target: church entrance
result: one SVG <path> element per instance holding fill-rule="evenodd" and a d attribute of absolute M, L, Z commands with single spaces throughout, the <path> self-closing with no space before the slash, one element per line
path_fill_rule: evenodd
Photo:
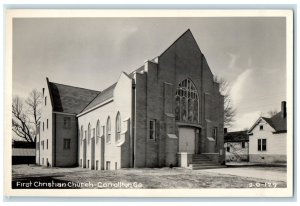
<path fill-rule="evenodd" d="M 179 129 L 179 142 L 178 146 L 179 150 L 178 152 L 186 152 L 192 154 L 196 154 L 200 153 L 200 131 L 198 128 L 188 127 L 182 127 L 180 128 Z"/>

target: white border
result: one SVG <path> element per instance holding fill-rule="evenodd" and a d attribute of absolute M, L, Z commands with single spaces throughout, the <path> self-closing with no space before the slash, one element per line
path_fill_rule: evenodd
<path fill-rule="evenodd" d="M 34 10 L 19 9 L 15 10 L 5 10 L 6 19 L 5 70 L 4 76 L 5 86 L 5 108 L 4 113 L 5 117 L 4 121 L 5 131 L 4 164 L 5 168 L 4 175 L 5 173 L 4 191 L 6 196 L 54 196 L 59 197 L 64 196 L 115 197 L 291 197 L 293 193 L 293 106 L 293 12 L 290 10 L 155 10 L 151 9 L 143 10 L 131 10 L 129 9 L 115 10 L 110 9 L 106 10 L 56 10 L 52 9 Z M 67 189 L 60 190 L 54 189 L 11 189 L 11 151 L 11 116 L 12 78 L 12 19 L 17 17 L 21 18 L 28 17 L 34 18 L 47 17 L 280 17 L 278 16 L 286 17 L 287 21 L 287 77 L 287 107 L 288 121 L 287 144 L 288 150 L 287 159 L 287 188 L 265 189 L 199 189 L 141 189 L 137 190 L 133 189 L 127 190 L 120 189 L 116 190 L 112 190 L 74 189 L 71 190 Z"/>

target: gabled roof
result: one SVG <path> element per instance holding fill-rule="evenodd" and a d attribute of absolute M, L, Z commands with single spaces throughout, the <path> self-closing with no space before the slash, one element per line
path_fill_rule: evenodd
<path fill-rule="evenodd" d="M 270 118 L 267 118 L 263 117 L 263 118 L 275 131 L 276 132 L 286 132 L 287 130 L 287 122 L 286 118 L 283 118 L 282 116 L 282 112 L 280 112 Z"/>
<path fill-rule="evenodd" d="M 109 87 L 108 88 L 104 90 L 95 97 L 81 112 L 84 112 L 90 109 L 99 104 L 100 104 L 113 97 L 113 92 L 115 87 L 117 83 L 115 83 Z"/>
<path fill-rule="evenodd" d="M 198 44 L 190 29 L 187 29 L 184 33 L 177 38 L 165 51 L 164 49 L 164 53 L 163 51 L 160 56 L 161 56 L 174 45 L 175 45 L 177 41 L 178 41 L 182 38 L 187 35 L 190 35 L 194 41 L 197 46 L 197 47 L 201 53 L 202 55 L 202 53 Z"/>
<path fill-rule="evenodd" d="M 270 118 L 264 117 L 260 117 L 250 129 L 248 132 L 250 133 L 255 127 L 259 122 L 260 119 L 262 119 L 268 123 L 275 131 L 275 133 L 282 133 L 287 131 L 287 123 L 286 116 L 284 119 L 282 116 L 282 112 L 279 112 Z"/>
<path fill-rule="evenodd" d="M 81 88 L 70 86 L 52 82 L 49 82 L 49 92 L 51 96 L 52 101 L 53 111 L 60 112 L 75 114 L 77 114 L 83 110 L 100 92 L 98 91 Z"/>
<path fill-rule="evenodd" d="M 247 130 L 245 131 L 239 131 L 233 132 L 229 132 L 224 135 L 224 142 L 245 142 L 249 141 L 249 136 Z"/>

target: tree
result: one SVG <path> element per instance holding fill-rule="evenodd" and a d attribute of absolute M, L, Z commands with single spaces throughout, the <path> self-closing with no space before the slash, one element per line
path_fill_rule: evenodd
<path fill-rule="evenodd" d="M 218 83 L 219 83 L 219 90 L 222 96 L 223 94 L 224 98 L 224 127 L 231 127 L 233 123 L 235 120 L 236 113 L 236 109 L 233 105 L 232 103 L 232 99 L 230 95 L 230 91 L 231 89 L 229 83 L 224 79 L 217 76 L 214 76 L 214 81 Z"/>
<path fill-rule="evenodd" d="M 41 117 L 41 112 L 42 94 L 35 89 L 30 92 L 30 93 L 28 97 L 25 101 L 21 98 L 19 96 L 15 96 L 13 97 L 12 106 L 12 129 L 15 134 L 21 138 L 29 142 L 35 142 L 37 133 L 37 129 L 39 126 L 39 121 Z"/>

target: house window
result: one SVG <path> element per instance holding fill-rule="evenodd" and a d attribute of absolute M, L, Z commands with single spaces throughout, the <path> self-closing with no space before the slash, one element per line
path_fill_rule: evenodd
<path fill-rule="evenodd" d="M 46 141 L 46 148 L 48 151 L 48 138 Z"/>
<path fill-rule="evenodd" d="M 230 147 L 228 145 L 227 149 L 227 152 L 230 152 Z"/>
<path fill-rule="evenodd" d="M 156 120 L 150 120 L 149 131 L 149 139 L 151 140 L 155 140 L 156 138 Z"/>
<path fill-rule="evenodd" d="M 178 86 L 176 91 L 175 102 L 176 107 L 175 108 L 175 120 L 177 121 L 194 123 L 198 123 L 199 102 L 198 93 L 196 87 L 190 79 L 185 79 L 185 80 L 181 82 Z"/>
<path fill-rule="evenodd" d="M 44 130 L 44 121 L 43 123 L 43 132 Z"/>
<path fill-rule="evenodd" d="M 95 135 L 95 128 L 93 128 L 93 136 L 92 136 L 94 139 Z"/>
<path fill-rule="evenodd" d="M 39 142 L 36 142 L 36 149 L 39 150 Z"/>
<path fill-rule="evenodd" d="M 266 151 L 266 149 L 267 145 L 266 145 L 267 143 L 266 139 L 258 139 L 258 151 Z"/>
<path fill-rule="evenodd" d="M 45 107 L 47 104 L 47 96 L 45 96 Z"/>
<path fill-rule="evenodd" d="M 111 124 L 110 117 L 108 117 L 106 127 L 106 142 L 109 143 L 110 143 L 111 139 Z"/>
<path fill-rule="evenodd" d="M 70 145 L 71 139 L 64 139 L 64 148 L 65 150 L 69 150 L 70 149 Z"/>
<path fill-rule="evenodd" d="M 41 141 L 42 146 L 42 150 L 44 150 L 44 141 Z"/>
<path fill-rule="evenodd" d="M 47 130 L 48 128 L 48 118 L 47 120 Z"/>
<path fill-rule="evenodd" d="M 96 127 L 96 136 L 99 137 L 100 137 L 100 122 L 98 119 Z"/>
<path fill-rule="evenodd" d="M 110 161 L 106 161 L 106 170 L 110 170 Z"/>
<path fill-rule="evenodd" d="M 215 127 L 213 129 L 213 137 L 216 141 L 217 137 L 217 133 L 218 129 L 219 128 Z"/>
<path fill-rule="evenodd" d="M 263 130 L 263 125 L 260 125 L 260 130 Z"/>
<path fill-rule="evenodd" d="M 245 142 L 242 142 L 242 148 L 245 148 Z"/>
<path fill-rule="evenodd" d="M 71 127 L 71 117 L 64 117 L 64 129 L 70 129 Z"/>
<path fill-rule="evenodd" d="M 118 111 L 116 118 L 116 141 L 119 141 L 120 140 L 121 128 L 121 119 L 120 114 Z"/>

